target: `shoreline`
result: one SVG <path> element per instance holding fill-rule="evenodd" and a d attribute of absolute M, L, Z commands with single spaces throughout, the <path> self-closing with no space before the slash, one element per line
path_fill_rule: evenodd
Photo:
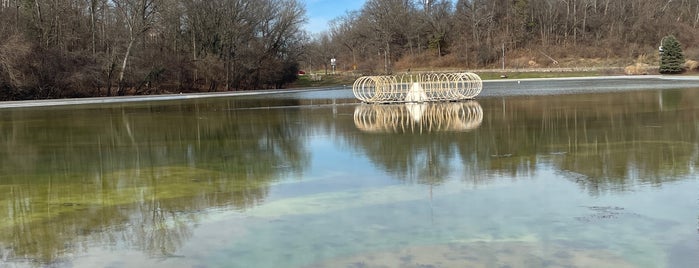
<path fill-rule="evenodd" d="M 549 89 L 521 87 L 529 82 L 573 82 L 578 81 L 582 83 L 592 81 L 609 81 L 618 80 L 637 81 L 641 80 L 660 81 L 676 81 L 680 84 L 669 84 L 658 89 L 699 87 L 699 76 L 675 76 L 653 75 L 644 75 L 640 76 L 602 76 L 580 77 L 534 78 L 519 79 L 483 80 L 484 88 L 479 96 L 485 97 L 514 95 L 537 95 L 583 93 L 587 91 L 596 93 L 601 88 L 584 89 L 585 85 L 576 85 L 584 88 L 571 87 L 566 89 L 547 88 Z M 105 104 L 128 103 L 150 101 L 184 100 L 223 97 L 246 96 L 265 95 L 289 93 L 297 93 L 315 91 L 347 89 L 352 90 L 347 86 L 336 86 L 334 87 L 298 88 L 271 90 L 238 91 L 174 94 L 102 97 L 63 99 L 29 100 L 0 102 L 0 109 L 45 107 L 92 104 Z M 642 84 L 644 86 L 634 89 L 655 89 L 657 85 Z M 488 84 L 494 85 L 494 91 L 507 91 L 505 92 L 488 92 Z M 503 84 L 509 84 L 517 85 L 510 88 L 502 89 Z M 688 81 L 697 81 L 697 85 L 684 85 Z M 521 91 L 528 89 L 532 91 Z"/>

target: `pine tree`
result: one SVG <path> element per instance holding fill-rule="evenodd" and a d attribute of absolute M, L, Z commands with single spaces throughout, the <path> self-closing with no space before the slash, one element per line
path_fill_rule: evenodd
<path fill-rule="evenodd" d="M 663 38 L 661 43 L 660 54 L 660 67 L 659 72 L 665 74 L 680 73 L 684 71 L 684 56 L 679 42 L 674 36 L 670 35 Z"/>

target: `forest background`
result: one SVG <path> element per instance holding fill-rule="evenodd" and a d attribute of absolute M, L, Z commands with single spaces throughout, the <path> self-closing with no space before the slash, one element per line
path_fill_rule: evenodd
<path fill-rule="evenodd" d="M 299 71 L 327 73 L 330 68 L 330 58 L 337 59 L 337 73 L 352 76 L 426 70 L 509 69 L 657 66 L 659 46 L 664 36 L 673 35 L 681 42 L 688 70 L 696 69 L 699 56 L 699 0 L 368 0 L 361 9 L 349 12 L 333 20 L 328 31 L 312 35 L 303 29 L 306 18 L 304 5 L 297 0 L 0 0 L 0 100 L 35 99 L 282 88 L 296 81 Z"/>

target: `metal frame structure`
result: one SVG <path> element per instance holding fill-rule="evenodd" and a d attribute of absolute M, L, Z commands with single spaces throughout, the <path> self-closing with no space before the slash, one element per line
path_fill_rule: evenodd
<path fill-rule="evenodd" d="M 414 102 L 449 101 L 454 101 L 472 99 L 480 93 L 483 85 L 480 77 L 473 73 L 465 72 L 463 73 L 429 73 L 407 74 L 384 76 L 366 76 L 358 78 L 353 85 L 353 92 L 356 98 L 367 103 L 391 103 Z"/>
<path fill-rule="evenodd" d="M 370 104 L 359 105 L 355 108 L 354 115 L 355 126 L 361 131 L 373 133 L 418 133 L 441 132 L 463 132 L 478 128 L 481 124 L 483 120 L 483 110 L 479 103 L 475 101 L 468 101 L 464 102 L 434 103 L 413 103 L 382 105 Z"/>

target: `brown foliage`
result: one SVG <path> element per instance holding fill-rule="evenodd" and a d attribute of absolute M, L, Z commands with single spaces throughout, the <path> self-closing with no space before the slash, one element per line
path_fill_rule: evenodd
<path fill-rule="evenodd" d="M 657 48 L 661 38 L 671 33 L 678 37 L 688 51 L 699 51 L 696 46 L 699 30 L 696 26 L 696 13 L 688 12 L 699 8 L 699 2 L 655 0 L 639 1 L 551 1 L 544 0 L 505 1 L 436 0 L 416 4 L 410 1 L 383 1 L 380 6 L 373 0 L 352 16 L 339 18 L 336 24 L 343 26 L 333 31 L 339 61 L 349 61 L 355 58 L 365 62 L 376 62 L 376 68 L 387 68 L 389 72 L 413 68 L 436 68 L 440 67 L 465 68 L 500 68 L 502 61 L 502 47 L 506 48 L 506 68 L 558 67 L 565 62 L 577 62 L 581 59 L 598 59 L 602 62 L 618 61 L 615 66 L 624 66 L 628 60 L 643 54 L 657 54 Z M 377 19 L 388 17 L 393 13 L 406 13 L 415 20 L 396 24 Z M 440 52 L 432 55 L 427 52 L 432 50 Z M 382 63 L 388 57 L 389 64 Z M 377 15 L 390 14 L 382 17 Z"/>
<path fill-rule="evenodd" d="M 685 63 L 685 68 L 690 71 L 695 71 L 699 70 L 699 62 L 692 60 L 687 60 Z"/>
<path fill-rule="evenodd" d="M 432 51 L 422 53 L 411 56 L 409 55 L 403 57 L 395 63 L 394 67 L 397 71 L 418 70 L 427 70 L 455 68 L 466 68 L 466 63 L 455 54 L 450 54 L 443 56 L 438 56 Z"/>
<path fill-rule="evenodd" d="M 645 75 L 649 74 L 651 69 L 650 65 L 645 62 L 649 62 L 648 56 L 644 54 L 638 56 L 635 64 L 634 65 L 626 66 L 624 70 L 626 75 Z"/>
<path fill-rule="evenodd" d="M 388 73 L 408 70 L 458 68 L 501 68 L 504 46 L 507 68 L 558 67 L 589 67 L 596 64 L 624 66 L 640 54 L 657 55 L 658 43 L 663 36 L 673 34 L 684 44 L 687 58 L 699 58 L 699 29 L 696 22 L 697 1 L 646 0 L 642 1 L 576 1 L 436 0 L 432 1 L 370 0 L 360 9 L 335 20 L 329 32 L 314 40 L 302 31 L 304 16 L 300 0 L 255 1 L 221 1 L 163 0 L 63 1 L 36 0 L 31 4 L 0 10 L 0 91 L 1 99 L 42 98 L 110 95 L 114 92 L 133 94 L 150 94 L 162 92 L 278 88 L 294 80 L 299 66 L 313 70 L 325 69 L 331 56 L 337 58 L 338 70 L 349 70 L 365 74 Z"/>
<path fill-rule="evenodd" d="M 634 64 L 636 65 L 632 65 L 625 67 L 624 72 L 625 70 L 625 74 L 630 75 L 647 75 L 649 72 L 649 66 L 646 64 Z"/>
<path fill-rule="evenodd" d="M 155 93 L 183 91 L 276 88 L 295 80 L 304 39 L 300 28 L 304 15 L 300 0 L 256 1 L 219 1 L 163 0 L 61 1 L 37 0 L 29 4 L 0 10 L 0 98 L 5 100 L 41 98 L 53 98 Z"/>
<path fill-rule="evenodd" d="M 26 62 L 26 60 L 31 50 L 31 44 L 19 34 L 15 34 L 4 40 L 0 40 L 0 87 L 5 86 L 15 88 L 23 86 L 26 83 L 22 67 Z"/>

